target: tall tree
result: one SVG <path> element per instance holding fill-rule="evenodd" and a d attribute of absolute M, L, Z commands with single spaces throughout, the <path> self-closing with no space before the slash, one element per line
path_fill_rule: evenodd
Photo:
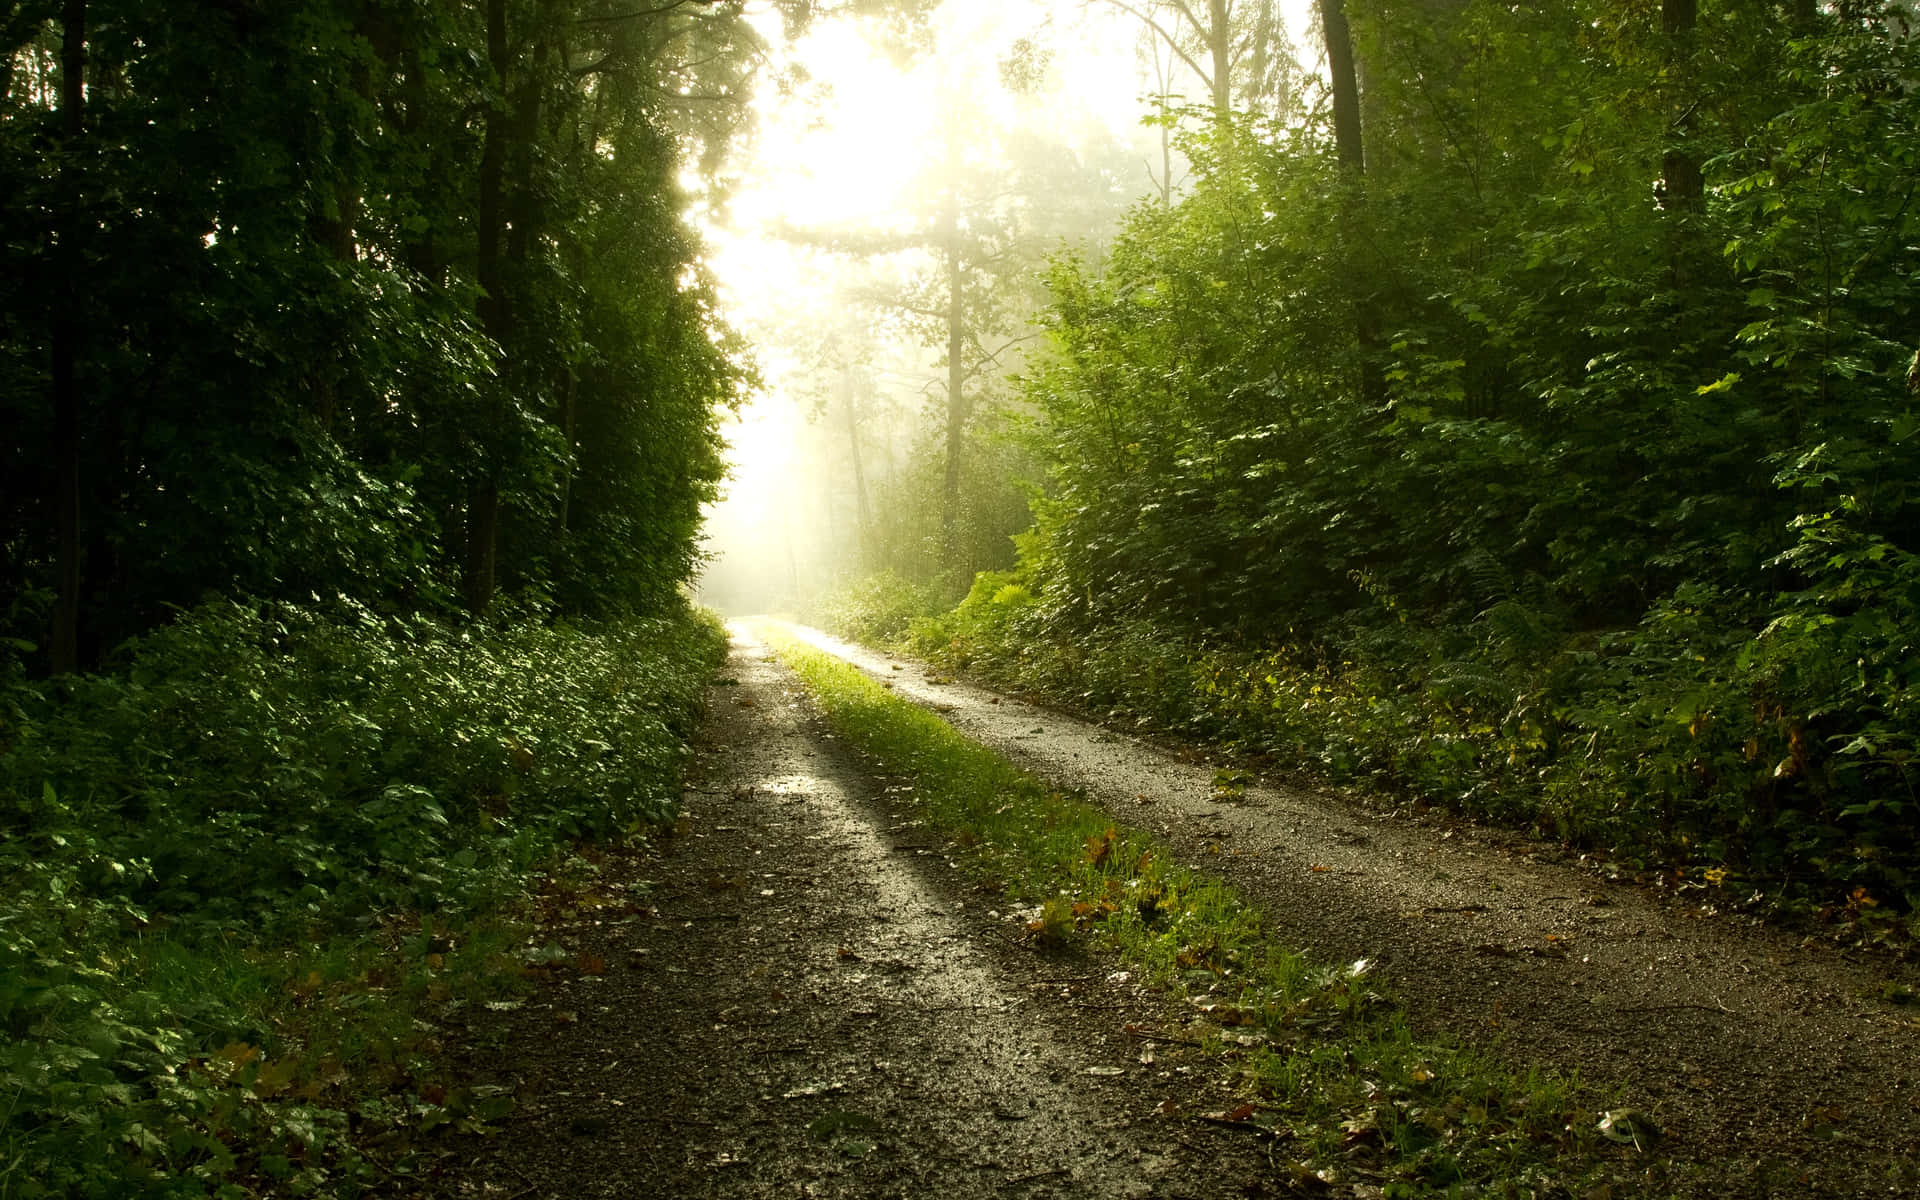
<path fill-rule="evenodd" d="M 87 0 L 64 0 L 61 10 L 59 129 L 61 191 L 66 201 L 54 232 L 56 288 L 49 344 L 55 482 L 56 566 L 57 592 L 51 643 L 51 666 L 56 675 L 71 672 L 78 666 L 81 575 L 81 395 L 78 377 L 81 343 L 80 282 L 84 261 L 85 218 L 78 202 L 83 190 L 79 164 L 83 151 L 87 50 Z"/>
<path fill-rule="evenodd" d="M 1150 39 L 1173 55 L 1203 87 L 1216 121 L 1237 108 L 1265 116 L 1283 116 L 1291 102 L 1293 63 L 1282 18 L 1275 0 L 1098 0 L 1103 5 L 1134 17 Z"/>

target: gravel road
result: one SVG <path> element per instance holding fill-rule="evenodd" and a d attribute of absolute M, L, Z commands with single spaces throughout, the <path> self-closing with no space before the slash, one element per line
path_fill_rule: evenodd
<path fill-rule="evenodd" d="M 1269 1158 L 1269 1142 L 1204 1120 L 1237 1104 L 1222 1061 L 1156 1037 L 1165 1004 L 1102 959 L 1040 955 L 1016 935 L 1020 925 L 948 859 L 944 840 L 917 826 L 897 803 L 902 781 L 877 775 L 828 731 L 794 680 L 748 632 L 738 632 L 724 681 L 714 687 L 679 830 L 637 852 L 605 858 L 599 897 L 542 932 L 566 957 L 530 1002 L 507 1011 L 479 1014 L 464 1035 L 475 1083 L 516 1097 L 515 1115 L 435 1169 L 424 1194 L 501 1200 L 682 1197 L 1219 1197 L 1292 1195 L 1290 1164 Z M 1330 1190 L 1314 1179 L 1315 1195 L 1379 1196 L 1363 1179 Z"/>
<path fill-rule="evenodd" d="M 1920 1196 L 1920 1013 L 1882 998 L 1891 979 L 1914 984 L 1913 967 L 1866 959 L 1772 929 L 1726 908 L 1730 898 L 1707 886 L 1665 892 L 1613 882 L 1561 849 L 1447 818 L 1400 816 L 1269 778 L 1229 803 L 1215 798 L 1215 768 L 1201 751 L 1164 747 L 943 677 L 925 666 L 851 646 L 802 626 L 784 631 L 845 660 L 1057 785 L 1082 789 L 1121 819 L 1157 832 L 1190 864 L 1225 876 L 1268 914 L 1281 934 L 1329 961 L 1374 957 L 1418 1027 L 1491 1047 L 1515 1062 L 1576 1070 L 1652 1114 L 1667 1133 L 1659 1151 L 1676 1166 L 1672 1185 L 1683 1193 L 1722 1196 Z"/>

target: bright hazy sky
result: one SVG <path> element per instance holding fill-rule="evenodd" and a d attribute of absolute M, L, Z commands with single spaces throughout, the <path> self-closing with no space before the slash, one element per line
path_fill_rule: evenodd
<path fill-rule="evenodd" d="M 998 64 L 1015 38 L 1033 37 L 1051 51 L 1051 71 L 1058 84 L 1040 111 L 1051 132 L 1069 142 L 1099 137 L 1138 145 L 1141 166 L 1131 183 L 1145 197 L 1158 167 L 1158 133 L 1140 127 L 1151 85 L 1139 48 L 1141 27 L 1137 19 L 1097 0 L 950 0 L 934 16 L 941 50 L 900 68 L 864 40 L 858 23 L 821 20 L 798 43 L 785 43 L 777 16 L 768 12 L 758 25 L 774 49 L 770 82 L 789 61 L 803 65 L 814 84 L 785 97 L 767 85 L 755 102 L 760 129 L 730 165 L 735 181 L 723 210 L 699 216 L 726 318 L 752 341 L 768 388 L 727 428 L 733 467 L 725 501 L 708 515 L 711 542 L 721 553 L 754 554 L 783 571 L 797 541 L 824 536 L 793 497 L 796 482 L 810 475 L 822 435 L 792 398 L 795 357 L 782 341 L 806 329 L 806 317 L 840 307 L 849 267 L 835 256 L 795 245 L 777 236 L 781 225 L 817 229 L 858 227 L 906 232 L 913 219 L 907 193 L 938 152 L 936 94 L 942 71 L 987 110 L 989 124 L 1012 125 L 1021 119 L 1020 103 L 999 87 Z M 1307 28 L 1309 0 L 1281 0 L 1282 16 L 1295 43 Z M 1202 100 L 1198 83 L 1184 89 L 1192 101 Z M 922 355 L 930 369 L 937 354 Z"/>

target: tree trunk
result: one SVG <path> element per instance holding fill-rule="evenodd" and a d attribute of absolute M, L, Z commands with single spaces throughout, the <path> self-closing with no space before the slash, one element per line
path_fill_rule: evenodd
<path fill-rule="evenodd" d="M 1231 69 L 1232 31 L 1229 19 L 1227 0 L 1209 0 L 1209 28 L 1207 34 L 1212 67 L 1211 80 L 1212 102 L 1216 118 L 1224 123 L 1231 111 L 1232 98 L 1231 85 Z"/>
<path fill-rule="evenodd" d="M 87 22 L 87 0 L 64 0 L 62 14 L 60 102 L 64 212 L 58 218 L 58 235 L 54 258 L 59 282 L 53 306 L 50 335 L 50 365 L 54 452 L 56 598 L 50 650 L 50 668 L 55 675 L 71 673 L 78 669 L 81 583 L 80 517 L 81 471 L 80 393 L 77 370 L 80 351 L 79 276 L 84 264 L 79 243 L 84 234 L 84 217 L 75 157 L 80 153 L 85 127 L 85 86 Z"/>
<path fill-rule="evenodd" d="M 1661 14 L 1674 93 L 1671 107 L 1677 112 L 1667 133 L 1670 138 L 1685 138 L 1691 126 L 1693 41 L 1697 23 L 1697 0 L 1662 0 Z M 1699 165 L 1690 152 L 1680 146 L 1670 145 L 1663 153 L 1662 208 L 1681 213 L 1696 211 L 1703 205 L 1704 181 Z"/>
<path fill-rule="evenodd" d="M 1358 81 L 1350 28 L 1345 11 L 1345 0 L 1319 0 L 1333 96 L 1333 112 L 1336 153 L 1339 164 L 1355 176 L 1365 171 Z"/>
<path fill-rule="evenodd" d="M 1319 0 L 1332 91 L 1336 157 L 1345 186 L 1341 236 L 1349 271 L 1355 268 L 1353 248 L 1358 238 L 1360 207 L 1364 202 L 1363 181 L 1366 170 L 1357 67 L 1344 0 Z M 1354 313 L 1356 342 L 1359 355 L 1359 388 L 1362 405 L 1370 411 L 1384 408 L 1386 398 L 1385 382 L 1378 360 L 1381 319 L 1365 281 L 1354 279 Z"/>
<path fill-rule="evenodd" d="M 842 371 L 841 378 L 851 467 L 855 489 L 858 536 L 863 562 L 872 549 L 874 541 L 873 526 L 865 478 L 860 439 L 858 412 L 858 387 L 851 371 Z"/>
<path fill-rule="evenodd" d="M 943 564 L 950 569 L 961 567 L 958 539 L 961 470 L 967 416 L 964 361 L 964 266 L 958 221 L 957 197 L 949 214 L 947 243 L 948 303 L 948 400 L 945 470 L 941 519 Z"/>
<path fill-rule="evenodd" d="M 571 493 L 578 454 L 575 438 L 577 418 L 577 376 L 573 370 L 563 372 L 558 391 L 558 416 L 568 456 L 561 466 L 562 473 L 555 533 L 563 540 L 569 529 Z"/>
<path fill-rule="evenodd" d="M 476 276 L 481 292 L 476 308 L 483 330 L 495 342 L 495 389 L 509 387 L 507 354 L 510 320 L 502 263 L 502 243 L 505 232 L 504 190 L 509 114 L 497 101 L 487 111 L 479 171 L 476 243 Z M 479 479 L 470 491 L 466 523 L 467 545 L 464 590 L 470 613 L 481 616 L 490 604 L 495 589 L 499 494 L 497 452 L 484 450 Z M 496 96 L 505 92 L 510 67 L 506 23 L 506 0 L 487 0 L 487 47 Z M 496 402 L 491 415 L 496 424 L 503 419 L 505 406 Z M 499 431 L 490 429 L 478 431 L 483 444 Z"/>
<path fill-rule="evenodd" d="M 484 330 L 504 349 L 507 314 L 502 268 L 502 242 L 505 231 L 504 190 L 509 115 L 498 102 L 490 105 L 486 116 L 479 173 L 476 242 L 476 277 L 481 289 L 477 312 Z M 487 35 L 488 53 L 495 91 L 504 90 L 510 67 L 506 36 L 506 0 L 487 0 Z"/>
<path fill-rule="evenodd" d="M 464 582 L 468 610 L 475 616 L 483 615 L 490 605 L 495 586 L 500 491 L 497 479 L 487 478 L 475 486 L 470 494 L 467 512 L 467 557 Z"/>

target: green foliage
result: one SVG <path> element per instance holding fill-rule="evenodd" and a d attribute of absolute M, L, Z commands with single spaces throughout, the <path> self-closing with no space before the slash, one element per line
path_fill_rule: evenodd
<path fill-rule="evenodd" d="M 680 146 L 658 82 L 694 55 L 697 76 L 738 87 L 759 46 L 739 14 L 670 7 L 636 17 L 611 0 L 509 1 L 499 62 L 489 43 L 486 5 L 303 0 L 266 5 L 95 0 L 82 10 L 32 5 L 6 20 L 0 110 L 0 182 L 14 201 L 0 219 L 0 460 L 9 492 L 0 511 L 0 577 L 9 592 L 57 591 L 65 567 L 78 563 L 83 666 L 211 594 L 293 600 L 344 592 L 383 612 L 444 611 L 459 595 L 484 608 L 480 576 L 586 614 L 642 613 L 666 606 L 696 557 L 697 512 L 720 478 L 718 419 L 750 374 L 697 277 L 700 246 L 680 218 Z M 81 110 L 61 109 L 63 18 L 83 11 L 87 77 Z M 6 613 L 4 633 L 46 647 L 50 609 Z M 75 437 L 62 440 L 55 360 L 73 362 Z M 60 488 L 77 477 L 78 547 L 62 546 Z M 740 106 L 707 104 L 701 135 L 722 139 Z"/>
<path fill-rule="evenodd" d="M 122 671 L 51 684 L 9 683 L 0 731 L 0 1024 L 0 1088 L 9 1096 L 0 1196 L 244 1195 L 241 1185 L 348 1195 L 370 1184 L 363 1134 L 485 1118 L 480 1098 L 422 1099 L 431 1057 L 413 1017 L 457 986 L 479 998 L 513 975 L 485 915 L 524 890 L 527 873 L 560 842 L 669 821 L 701 689 L 724 644 L 719 631 L 687 614 L 592 629 L 532 624 L 459 630 L 419 618 L 384 621 L 346 602 L 333 611 L 224 603 L 205 606 L 130 648 Z M 455 913 L 462 923 L 458 939 L 433 935 Z"/>
<path fill-rule="evenodd" d="M 1719 878 L 1910 910 L 1920 898 L 1913 783 L 1916 488 L 1920 461 L 1907 373 L 1915 325 L 1914 146 L 1920 145 L 1919 44 L 1870 11 L 1827 12 L 1801 27 L 1788 14 L 1708 3 L 1686 45 L 1669 44 L 1643 10 L 1598 1 L 1564 9 L 1473 3 L 1427 12 L 1349 4 L 1368 73 L 1365 181 L 1339 171 L 1324 119 L 1195 139 L 1196 184 L 1178 204 L 1138 208 L 1105 261 L 1056 260 L 1047 352 L 1020 380 L 1050 477 L 1013 574 L 1030 599 L 1001 611 L 980 596 L 916 626 L 917 646 L 947 662 L 1113 716 L 1235 738 L 1246 746 L 1633 855 L 1715 870 Z M 1702 169 L 1701 203 L 1665 192 L 1677 157 Z"/>
<path fill-rule="evenodd" d="M 842 637 L 883 645 L 893 643 L 905 634 L 912 620 L 932 611 L 941 604 L 937 591 L 927 585 L 917 584 L 894 572 L 886 571 L 856 580 L 823 602 L 821 618 L 828 629 Z"/>
<path fill-rule="evenodd" d="M 383 622 L 349 606 L 343 620 L 288 606 L 214 604 L 134 646 L 124 673 L 14 689 L 0 768 L 0 799 L 16 864 L 72 861 L 83 892 L 176 920 L 247 926 L 282 911 L 340 921 L 385 907 L 455 907 L 485 900 L 500 863 L 522 865 L 529 846 L 658 822 L 670 812 L 681 740 L 704 679 L 705 656 L 673 651 L 690 634 L 687 618 L 638 621 L 594 631 L 526 624 L 461 632 L 422 618 Z"/>

